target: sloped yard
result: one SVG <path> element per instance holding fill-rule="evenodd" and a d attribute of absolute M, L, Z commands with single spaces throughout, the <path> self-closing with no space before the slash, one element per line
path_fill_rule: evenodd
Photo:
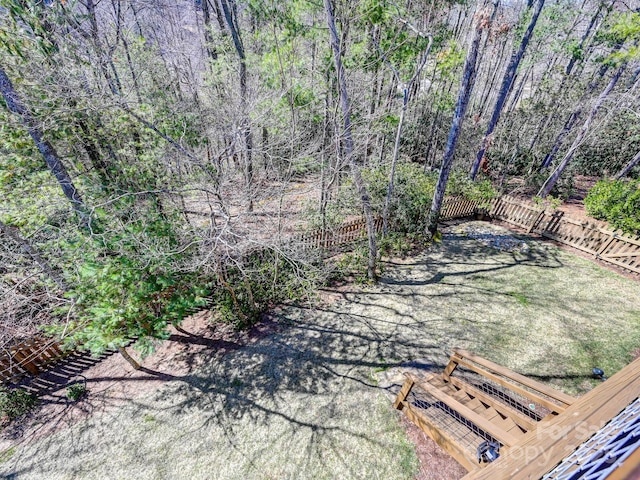
<path fill-rule="evenodd" d="M 469 224 L 450 228 L 442 243 L 416 257 L 386 261 L 382 281 L 375 287 L 339 289 L 328 294 L 334 299 L 314 308 L 288 307 L 274 313 L 279 323 L 270 332 L 239 348 L 228 348 L 223 355 L 204 348 L 199 354 L 198 365 L 180 374 L 160 378 L 159 387 L 119 404 L 92 412 L 72 426 L 34 441 L 24 442 L 0 454 L 0 474 L 3 478 L 56 479 L 72 478 L 201 479 L 412 479 L 422 467 L 421 478 L 442 478 L 442 471 L 429 473 L 429 465 L 419 466 L 414 447 L 398 420 L 385 387 L 397 376 L 399 364 L 416 360 L 425 368 L 439 368 L 446 362 L 448 349 L 458 345 L 524 374 L 550 382 L 575 395 L 593 386 L 589 371 L 596 365 L 610 375 L 627 363 L 640 345 L 640 283 L 621 277 L 590 262 L 546 244 L 516 238 L 498 228 Z"/>

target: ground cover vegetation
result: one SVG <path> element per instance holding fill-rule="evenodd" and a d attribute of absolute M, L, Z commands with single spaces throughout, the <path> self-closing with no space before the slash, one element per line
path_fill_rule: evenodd
<path fill-rule="evenodd" d="M 338 1 L 188 0 L 0 0 L 0 306 L 3 312 L 2 348 L 44 327 L 67 343 L 99 353 L 108 348 L 123 348 L 133 336 L 144 354 L 187 314 L 208 304 L 224 320 L 248 326 L 271 304 L 305 298 L 335 273 L 320 253 L 299 247 L 294 237 L 311 217 L 314 228 L 326 229 L 351 216 L 366 216 L 368 237 L 362 257 L 370 281 L 377 277 L 380 245 L 372 223 L 377 215 L 385 218 L 386 250 L 401 235 L 434 237 L 445 192 L 484 199 L 515 186 L 532 195 L 568 195 L 575 173 L 637 177 L 640 125 L 637 119 L 639 15 L 630 4 L 617 1 L 441 1 L 397 3 L 384 0 Z"/>

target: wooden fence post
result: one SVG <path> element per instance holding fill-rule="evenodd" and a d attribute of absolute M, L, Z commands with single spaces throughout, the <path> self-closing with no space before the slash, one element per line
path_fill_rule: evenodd
<path fill-rule="evenodd" d="M 539 212 L 539 213 L 534 219 L 527 231 L 527 233 L 532 233 L 541 221 L 545 214 L 546 213 L 544 209 Z"/>

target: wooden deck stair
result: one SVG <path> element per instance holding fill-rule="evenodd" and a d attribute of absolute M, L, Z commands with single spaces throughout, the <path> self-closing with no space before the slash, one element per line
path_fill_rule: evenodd
<path fill-rule="evenodd" d="M 402 411 L 424 431 L 471 472 L 487 466 L 477 461 L 477 447 L 484 441 L 499 441 L 501 455 L 518 442 L 541 421 L 546 421 L 563 411 L 575 400 L 571 397 L 463 350 L 455 350 L 443 374 L 431 373 L 420 378 L 408 376 L 395 402 L 394 406 Z"/>

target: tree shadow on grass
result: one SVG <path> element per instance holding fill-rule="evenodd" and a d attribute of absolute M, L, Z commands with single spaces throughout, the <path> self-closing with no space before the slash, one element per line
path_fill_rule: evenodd
<path fill-rule="evenodd" d="M 178 442 L 193 456 L 203 449 L 227 459 L 242 457 L 246 468 L 258 471 L 275 458 L 292 463 L 306 475 L 328 457 L 335 458 L 346 477 L 364 467 L 350 452 L 361 451 L 372 452 L 374 466 L 385 469 L 384 462 L 394 462 L 385 454 L 402 448 L 397 437 L 386 435 L 380 426 L 391 407 L 383 400 L 385 415 L 377 410 L 381 391 L 390 387 L 378 385 L 376 373 L 414 360 L 414 366 L 429 370 L 441 368 L 447 361 L 446 348 L 456 344 L 475 345 L 504 328 L 503 321 L 481 318 L 460 318 L 460 311 L 439 304 L 430 310 L 431 303 L 454 300 L 463 305 L 481 295 L 495 302 L 515 302 L 508 292 L 466 282 L 475 275 L 492 275 L 511 268 L 560 268 L 564 263 L 550 250 L 540 249 L 521 255 L 506 255 L 467 239 L 446 236 L 444 246 L 411 262 L 389 266 L 381 285 L 361 292 L 344 292 L 341 303 L 316 307 L 288 307 L 271 317 L 278 326 L 248 342 L 211 340 L 181 331 L 169 340 L 201 348 L 187 355 L 209 358 L 194 371 L 182 376 L 164 375 L 160 369 L 144 369 L 144 373 L 167 384 L 149 397 L 133 400 L 115 414 L 105 417 L 108 427 L 98 419 L 88 425 L 92 428 L 116 429 L 129 450 L 145 451 L 145 441 L 161 442 L 162 449 Z M 72 441 L 41 443 L 40 450 L 24 455 L 16 469 L 46 468 L 46 464 L 36 467 L 43 457 L 80 458 L 69 468 L 75 473 L 81 474 L 82 460 L 96 448 L 87 429 L 78 429 L 72 435 Z M 122 432 L 134 432 L 147 415 L 163 434 L 129 440 Z M 219 438 L 224 438 L 228 452 L 220 450 Z"/>

